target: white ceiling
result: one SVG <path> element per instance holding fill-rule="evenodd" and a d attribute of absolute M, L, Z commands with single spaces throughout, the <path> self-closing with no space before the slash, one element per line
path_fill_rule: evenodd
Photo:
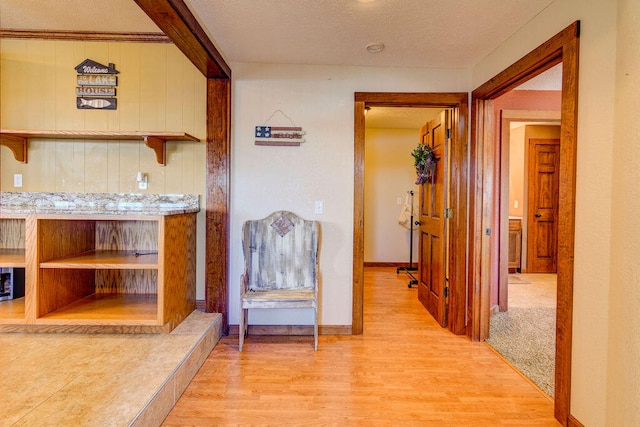
<path fill-rule="evenodd" d="M 554 0 L 214 0 L 184 0 L 229 61 L 304 64 L 454 68 L 469 68 L 492 51 Z M 0 0 L 0 27 L 4 29 L 151 32 L 160 31 L 131 0 Z M 381 42 L 387 47 L 381 53 L 373 54 L 366 52 L 366 44 Z"/>
<path fill-rule="evenodd" d="M 391 67 L 470 68 L 502 43 L 554 0 L 184 0 L 228 62 L 246 62 Z M 133 0 L 0 0 L 0 29 L 93 31 L 102 32 L 160 32 L 159 28 L 140 10 Z M 415 123 L 425 123 L 423 112 L 410 109 L 387 108 L 378 112 L 372 112 L 367 120 L 367 127 L 415 127 Z M 559 66 L 529 82 L 522 89 L 559 89 Z M 367 53 L 366 46 L 373 42 L 383 43 L 386 48 L 380 53 Z M 382 121 L 386 116 L 390 120 L 386 124 Z"/>

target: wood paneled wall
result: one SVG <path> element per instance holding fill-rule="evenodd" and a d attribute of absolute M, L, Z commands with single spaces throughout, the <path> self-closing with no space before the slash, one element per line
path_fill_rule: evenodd
<path fill-rule="evenodd" d="M 62 41 L 54 40 L 3 39 L 0 48 L 0 95 L 2 128 L 40 130 L 185 131 L 199 138 L 204 142 L 169 142 L 167 146 L 168 166 L 157 165 L 153 152 L 142 143 L 130 141 L 54 140 L 32 140 L 29 144 L 29 164 L 15 162 L 8 148 L 0 148 L 0 189 L 4 191 L 124 192 L 139 192 L 135 177 L 138 170 L 149 175 L 148 193 L 205 193 L 206 80 L 173 44 Z M 118 71 L 117 110 L 77 110 L 75 101 L 76 73 L 74 67 L 87 58 L 106 64 L 113 63 Z M 13 176 L 17 173 L 23 174 L 23 188 L 13 188 Z"/>
<path fill-rule="evenodd" d="M 138 141 L 54 140 L 35 139 L 29 142 L 29 160 L 27 164 L 17 162 L 8 148 L 0 146 L 0 191 L 152 193 L 200 194 L 201 209 L 199 223 L 203 225 L 206 184 L 206 79 L 175 45 L 163 43 L 103 42 L 3 38 L 0 44 L 0 122 L 2 128 L 40 130 L 183 131 L 200 138 L 201 142 L 166 142 L 167 166 L 158 165 L 153 151 Z M 76 75 L 75 66 L 88 58 L 104 64 L 113 63 L 118 71 L 117 110 L 77 110 L 75 97 Z M 198 271 L 204 271 L 204 233 L 202 227 L 198 236 Z M 139 190 L 136 179 L 138 170 L 148 174 L 148 190 Z M 13 174 L 22 174 L 23 188 L 13 188 Z M 198 279 L 199 298 L 204 298 L 204 277 L 203 273 Z"/>

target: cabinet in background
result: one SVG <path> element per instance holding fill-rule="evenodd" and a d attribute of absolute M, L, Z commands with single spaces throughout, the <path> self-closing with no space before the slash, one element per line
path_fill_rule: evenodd
<path fill-rule="evenodd" d="M 509 218 L 509 243 L 508 264 L 509 272 L 512 273 L 521 271 L 521 262 L 522 230 L 522 224 L 521 219 L 515 219 Z"/>

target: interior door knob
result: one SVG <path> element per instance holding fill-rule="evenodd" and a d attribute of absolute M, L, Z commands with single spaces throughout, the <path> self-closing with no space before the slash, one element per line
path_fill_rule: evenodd
<path fill-rule="evenodd" d="M 415 225 L 419 226 L 423 223 L 421 221 L 415 221 Z"/>
<path fill-rule="evenodd" d="M 536 213 L 535 216 L 536 218 L 540 218 L 542 215 L 540 213 Z"/>

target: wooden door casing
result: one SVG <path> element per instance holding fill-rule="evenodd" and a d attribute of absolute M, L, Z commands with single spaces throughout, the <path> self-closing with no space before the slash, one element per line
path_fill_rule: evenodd
<path fill-rule="evenodd" d="M 528 220 L 527 233 L 527 273 L 557 273 L 558 203 L 559 193 L 559 171 L 560 139 L 541 139 L 531 138 L 529 142 Z"/>
<path fill-rule="evenodd" d="M 426 124 L 421 131 L 421 142 L 427 144 L 434 152 L 438 160 L 431 182 L 423 183 L 420 188 L 418 221 L 419 229 L 418 299 L 432 315 L 441 326 L 447 326 L 447 265 L 448 261 L 447 238 L 445 211 L 447 207 L 449 162 L 447 130 L 449 126 L 449 110 L 444 110 L 439 116 Z"/>

